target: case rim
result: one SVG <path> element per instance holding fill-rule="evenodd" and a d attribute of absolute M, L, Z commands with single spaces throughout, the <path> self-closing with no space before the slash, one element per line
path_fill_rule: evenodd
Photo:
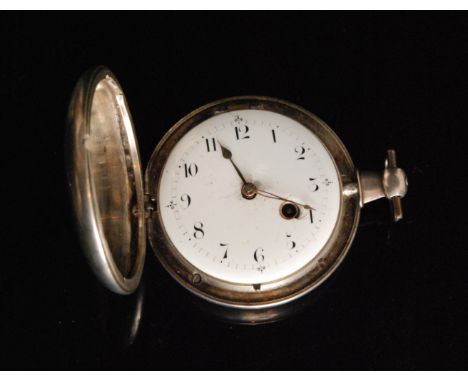
<path fill-rule="evenodd" d="M 67 170 L 80 241 L 92 269 L 100 281 L 109 289 L 120 294 L 129 294 L 138 287 L 142 273 L 146 251 L 146 230 L 153 250 L 163 266 L 176 281 L 194 294 L 216 304 L 242 309 L 260 309 L 277 306 L 296 299 L 316 288 L 333 273 L 345 257 L 356 233 L 360 214 L 360 195 L 357 174 L 350 156 L 342 142 L 325 122 L 301 107 L 275 98 L 259 96 L 245 96 L 222 99 L 203 106 L 188 114 L 167 131 L 153 152 L 145 172 L 145 187 L 143 188 L 141 164 L 134 127 L 123 91 L 116 78 L 108 68 L 101 66 L 90 70 L 81 77 L 74 90 L 68 113 L 67 142 Z M 339 176 L 341 193 L 340 210 L 336 226 L 327 243 L 313 260 L 300 270 L 280 280 L 259 285 L 231 283 L 214 278 L 191 265 L 177 250 L 164 230 L 160 215 L 160 208 L 157 197 L 162 170 L 173 147 L 186 132 L 203 121 L 217 114 L 241 109 L 256 109 L 274 111 L 295 119 L 313 132 L 322 142 L 332 157 Z M 121 143 L 128 146 L 130 165 L 137 199 L 133 212 L 138 222 L 136 232 L 132 232 L 138 242 L 133 269 L 128 278 L 122 274 L 108 245 L 101 222 L 93 177 L 89 167 L 89 156 L 85 144 L 85 137 L 89 134 L 93 100 L 98 84 L 102 81 L 112 82 L 112 95 L 118 114 L 119 128 L 124 132 Z M 155 204 L 145 211 L 145 195 Z"/>
<path fill-rule="evenodd" d="M 116 78 L 110 70 L 103 65 L 89 70 L 82 75 L 75 87 L 69 106 L 67 121 L 66 146 L 66 166 L 71 198 L 76 220 L 76 227 L 80 242 L 93 271 L 97 277 L 108 289 L 120 294 L 128 294 L 133 292 L 139 285 L 142 273 L 146 251 L 146 230 L 144 204 L 144 193 L 140 157 L 134 128 L 129 109 L 121 87 Z M 89 146 L 86 141 L 90 138 L 91 118 L 93 111 L 93 100 L 98 86 L 102 81 L 106 81 L 106 85 L 114 102 L 115 120 L 120 130 L 121 143 L 125 154 L 126 174 L 136 199 L 129 214 L 131 243 L 129 254 L 131 267 L 128 275 L 123 275 L 115 259 L 116 254 L 111 252 L 104 230 L 101 218 L 100 207 L 95 185 L 99 181 L 93 177 L 93 172 L 90 167 L 91 163 Z M 101 140 L 92 143 L 99 149 L 105 150 L 105 145 Z"/>
<path fill-rule="evenodd" d="M 148 237 L 153 250 L 164 267 L 175 280 L 189 291 L 208 301 L 231 308 L 250 309 L 260 309 L 276 307 L 296 299 L 315 289 L 333 273 L 345 257 L 357 231 L 360 214 L 360 200 L 357 173 L 350 156 L 342 142 L 329 126 L 319 118 L 306 110 L 292 103 L 271 97 L 257 96 L 241 96 L 223 99 L 207 104 L 191 112 L 176 123 L 163 137 L 153 152 L 145 172 L 145 189 L 152 199 L 157 199 L 161 175 L 167 159 L 173 147 L 186 132 L 208 118 L 226 112 L 245 109 L 254 109 L 267 110 L 280 113 L 296 120 L 308 128 L 321 140 L 333 159 L 341 184 L 341 192 L 340 211 L 335 228 L 327 243 L 316 257 L 301 269 L 282 279 L 260 285 L 233 283 L 212 277 L 189 263 L 171 242 L 161 220 L 159 202 L 149 218 L 147 224 Z"/>

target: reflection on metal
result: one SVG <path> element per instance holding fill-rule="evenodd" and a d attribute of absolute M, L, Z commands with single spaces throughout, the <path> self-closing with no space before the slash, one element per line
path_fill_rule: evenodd
<path fill-rule="evenodd" d="M 126 345 L 129 346 L 133 345 L 139 331 L 140 326 L 142 317 L 144 301 L 144 283 L 143 281 L 137 290 L 136 297 L 135 308 L 133 312 L 130 316 L 132 318 L 128 337 L 127 338 Z"/>
<path fill-rule="evenodd" d="M 190 296 L 190 300 L 195 307 L 210 317 L 232 324 L 253 326 L 257 325 L 270 324 L 285 320 L 302 312 L 309 309 L 314 309 L 327 292 L 330 287 L 334 284 L 339 268 L 330 278 L 312 293 L 309 293 L 297 299 L 287 303 L 273 307 L 267 307 L 254 310 L 250 309 L 234 308 L 217 304 L 213 304 L 205 300 L 194 296 Z"/>
<path fill-rule="evenodd" d="M 76 85 L 69 107 L 67 133 L 67 172 L 78 232 L 82 247 L 95 274 L 108 289 L 120 294 L 128 294 L 134 291 L 139 283 L 142 272 L 146 247 L 145 216 L 137 211 L 144 211 L 144 193 L 139 154 L 132 122 L 125 99 L 120 86 L 111 72 L 102 66 L 85 73 Z"/>
<path fill-rule="evenodd" d="M 390 202 L 392 209 L 392 216 L 394 221 L 402 220 L 403 214 L 401 199 L 406 195 L 408 184 L 407 177 L 403 169 L 397 167 L 395 150 L 388 150 L 383 174 L 375 172 L 360 172 L 358 177 L 360 188 L 361 201 L 361 206 L 378 199 L 386 197 Z"/>
<path fill-rule="evenodd" d="M 144 306 L 144 282 L 142 282 L 135 292 L 131 296 L 124 297 L 117 295 L 111 294 L 106 291 L 102 290 L 99 300 L 101 323 L 103 333 L 105 340 L 107 352 L 112 353 L 130 347 L 134 342 L 139 332 Z"/>
<path fill-rule="evenodd" d="M 393 221 L 402 220 L 403 214 L 401 200 L 407 192 L 408 182 L 404 171 L 397 167 L 395 150 L 388 150 L 383 173 L 357 171 L 346 148 L 327 124 L 303 108 L 274 98 L 253 96 L 228 98 L 208 104 L 190 113 L 169 130 L 154 150 L 145 173 L 145 184 L 143 189 L 141 165 L 132 120 L 120 85 L 108 69 L 100 67 L 87 72 L 80 80 L 74 91 L 68 115 L 67 170 L 80 239 L 93 271 L 108 289 L 121 294 L 129 294 L 137 288 L 141 278 L 146 248 L 146 234 L 155 253 L 164 267 L 180 284 L 203 300 L 197 300 L 205 309 L 230 322 L 255 324 L 278 321 L 295 313 L 311 302 L 318 294 L 308 294 L 333 274 L 344 259 L 354 238 L 358 225 L 361 207 L 370 202 L 385 197 L 391 202 Z M 278 113 L 300 122 L 320 140 L 333 158 L 340 180 L 340 210 L 336 226 L 328 241 L 317 256 L 298 271 L 281 279 L 262 284 L 239 284 L 216 278 L 194 267 L 173 244 L 164 229 L 157 199 L 163 167 L 174 147 L 187 132 L 202 122 L 218 114 L 237 110 L 266 110 Z M 141 320 L 144 290 L 142 285 L 134 296 L 124 302 L 121 297 L 104 296 L 103 313 L 105 327 L 111 338 L 117 333 L 126 336 L 125 346 L 131 345 L 135 340 Z M 314 209 L 257 188 L 254 184 L 248 183 L 232 160 L 230 151 L 222 146 L 223 158 L 229 159 L 243 182 L 242 192 L 243 198 L 252 199 L 257 195 L 281 200 L 306 209 Z M 283 214 L 285 218 L 297 218 L 297 209 Z"/>

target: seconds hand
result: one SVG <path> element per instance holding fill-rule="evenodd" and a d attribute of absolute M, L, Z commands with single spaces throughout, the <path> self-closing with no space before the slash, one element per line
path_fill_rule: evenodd
<path fill-rule="evenodd" d="M 269 198 L 280 200 L 287 202 L 303 207 L 304 209 L 311 210 L 316 210 L 310 206 L 306 204 L 304 204 L 290 200 L 291 199 L 284 198 L 275 194 L 263 190 L 257 189 L 257 193 L 262 196 Z"/>

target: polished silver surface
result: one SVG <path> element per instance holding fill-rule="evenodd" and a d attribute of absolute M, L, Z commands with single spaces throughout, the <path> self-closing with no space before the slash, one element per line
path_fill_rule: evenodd
<path fill-rule="evenodd" d="M 126 101 L 120 86 L 114 76 L 107 68 L 99 67 L 85 73 L 76 85 L 69 108 L 67 132 L 67 172 L 79 237 L 84 251 L 95 274 L 110 290 L 122 294 L 132 293 L 139 284 L 144 261 L 146 241 L 144 199 L 140 160 L 133 125 Z"/>
<path fill-rule="evenodd" d="M 265 320 L 275 319 L 277 312 L 270 309 L 293 301 L 316 288 L 333 273 L 346 256 L 357 229 L 361 207 L 365 204 L 384 197 L 390 201 L 395 222 L 403 217 L 401 201 L 407 190 L 407 180 L 404 171 L 397 167 L 395 150 L 389 150 L 383 173 L 357 171 L 344 145 L 329 127 L 320 119 L 299 106 L 273 98 L 252 96 L 231 98 L 213 102 L 194 111 L 182 119 L 167 132 L 154 151 L 146 171 L 144 190 L 139 155 L 133 125 L 125 98 L 118 82 L 108 69 L 99 67 L 84 74 L 76 86 L 69 108 L 67 135 L 67 170 L 80 240 L 93 270 L 101 281 L 112 291 L 122 294 L 132 293 L 139 284 L 144 262 L 147 228 L 151 245 L 165 269 L 184 287 L 206 300 L 228 308 L 241 308 L 244 320 L 258 322 L 258 316 L 251 311 L 264 312 Z M 333 158 L 340 180 L 341 197 L 339 218 L 330 239 L 317 257 L 299 271 L 283 279 L 260 285 L 235 284 L 214 278 L 191 265 L 173 245 L 163 228 L 157 199 L 160 176 L 170 152 L 184 134 L 203 121 L 219 113 L 245 109 L 258 109 L 278 112 L 298 121 L 312 131 L 322 142 Z"/>
<path fill-rule="evenodd" d="M 407 193 L 408 183 L 406 175 L 403 169 L 397 167 L 395 150 L 388 150 L 383 173 L 364 171 L 360 172 L 358 176 L 361 199 L 361 206 L 378 199 L 386 197 L 390 202 L 392 210 L 392 217 L 395 222 L 403 218 L 403 212 L 401 200 Z"/>

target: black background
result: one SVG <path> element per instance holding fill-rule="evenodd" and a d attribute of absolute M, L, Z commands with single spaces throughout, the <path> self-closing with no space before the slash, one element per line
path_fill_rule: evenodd
<path fill-rule="evenodd" d="M 49 13 L 23 14 L 3 13 L 0 18 L 1 52 L 2 211 L 1 321 L 0 364 L 5 369 L 54 368 L 193 369 L 466 369 L 468 356 L 466 214 L 466 166 L 468 19 L 466 14 L 402 13 L 144 13 L 104 13 Z M 113 296 L 99 286 L 85 261 L 74 233 L 64 170 L 64 138 L 66 109 L 73 87 L 83 71 L 99 63 L 109 66 L 124 88 L 133 115 L 144 166 L 161 136 L 181 117 L 204 103 L 229 96 L 251 94 L 274 96 L 300 104 L 325 120 L 341 137 L 359 168 L 381 170 L 386 148 L 396 147 L 400 166 L 406 169 L 410 184 L 409 193 L 404 200 L 405 220 L 391 226 L 386 201 L 364 207 L 358 236 L 337 275 L 323 289 L 319 299 L 297 315 L 279 323 L 250 327 L 221 322 L 197 309 L 186 292 L 164 272 L 149 248 L 145 271 L 143 311 L 139 331 L 131 346 L 125 345 L 125 320 L 135 299 Z"/>

